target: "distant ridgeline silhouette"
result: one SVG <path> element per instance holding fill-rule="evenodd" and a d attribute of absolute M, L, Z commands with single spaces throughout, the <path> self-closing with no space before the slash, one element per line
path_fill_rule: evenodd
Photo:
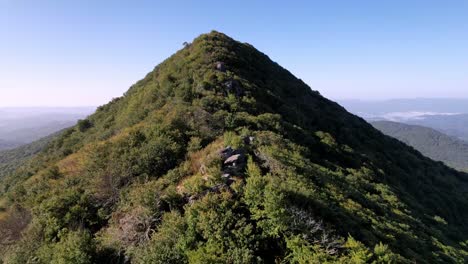
<path fill-rule="evenodd" d="M 370 123 L 375 127 L 384 133 L 398 139 L 419 151 L 424 155 L 432 159 L 443 162 L 449 166 L 462 171 L 468 171 L 468 143 L 455 137 L 447 135 L 434 129 L 422 126 L 405 124 L 396 122 L 384 121 L 378 121 Z"/>

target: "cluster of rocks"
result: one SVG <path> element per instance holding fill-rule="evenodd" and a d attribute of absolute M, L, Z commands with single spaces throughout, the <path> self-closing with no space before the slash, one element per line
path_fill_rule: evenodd
<path fill-rule="evenodd" d="M 222 176 L 221 176 L 224 180 L 224 182 L 213 186 L 200 193 L 188 197 L 188 202 L 192 203 L 209 193 L 215 192 L 217 193 L 226 188 L 229 189 L 230 186 L 234 181 L 233 177 L 241 177 L 244 175 L 247 163 L 247 157 L 245 149 L 235 149 L 230 146 L 227 146 L 219 151 L 218 153 L 222 160 Z M 253 144 L 254 138 L 255 137 L 249 136 L 243 138 L 244 143 L 247 145 Z M 199 168 L 203 174 L 206 173 L 206 169 L 204 165 Z"/>
<path fill-rule="evenodd" d="M 222 177 L 225 179 L 230 180 L 233 175 L 239 176 L 243 174 L 246 164 L 246 156 L 244 150 L 240 149 L 233 149 L 230 145 L 219 152 L 219 153 L 223 161 L 222 172 Z"/>
<path fill-rule="evenodd" d="M 215 67 L 216 69 L 217 70 L 221 72 L 226 72 L 226 68 L 223 62 L 217 62 Z"/>
<path fill-rule="evenodd" d="M 245 170 L 247 158 L 246 159 L 245 151 L 241 149 L 234 149 L 230 146 L 229 146 L 219 151 L 219 154 L 222 159 L 223 163 L 222 168 L 222 177 L 224 180 L 224 182 L 213 186 L 207 189 L 201 193 L 193 195 L 188 198 L 188 202 L 192 203 L 209 193 L 216 192 L 216 193 L 220 192 L 223 188 L 228 188 L 234 181 L 233 176 L 242 176 Z M 199 170 L 206 170 L 203 166 Z"/>
<path fill-rule="evenodd" d="M 224 83 L 224 87 L 226 88 L 226 93 L 228 94 L 232 93 L 236 95 L 238 97 L 242 96 L 244 93 L 244 91 L 242 87 L 238 81 L 233 79 L 230 79 Z"/>
<path fill-rule="evenodd" d="M 231 93 L 236 95 L 238 97 L 242 96 L 244 93 L 244 91 L 241 85 L 238 81 L 233 79 L 230 79 L 223 83 L 223 84 L 225 88 L 226 95 Z M 215 67 L 216 70 L 224 73 L 225 71 L 226 73 L 226 67 L 224 63 L 222 62 L 216 62 Z"/>

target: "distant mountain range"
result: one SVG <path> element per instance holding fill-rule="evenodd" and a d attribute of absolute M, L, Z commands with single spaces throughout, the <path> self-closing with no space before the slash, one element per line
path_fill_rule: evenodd
<path fill-rule="evenodd" d="M 423 116 L 422 118 L 410 120 L 406 123 L 419 125 L 430 127 L 443 132 L 447 134 L 458 138 L 463 140 L 468 141 L 468 114 L 454 114 L 452 115 L 435 115 Z"/>
<path fill-rule="evenodd" d="M 441 161 L 450 166 L 456 169 L 466 171 L 468 170 L 468 143 L 455 137 L 447 135 L 431 128 L 417 125 L 411 125 L 388 121 L 378 121 L 370 123 L 376 128 L 385 134 L 393 137 L 413 147 L 424 155 L 434 160 Z"/>
<path fill-rule="evenodd" d="M 377 101 L 343 100 L 339 102 L 349 111 L 364 118 L 369 121 L 392 121 L 415 125 L 419 125 L 432 128 L 442 132 L 447 135 L 456 137 L 463 140 L 468 141 L 468 99 L 393 99 L 395 100 Z"/>
<path fill-rule="evenodd" d="M 349 111 L 359 115 L 371 115 L 380 116 L 389 113 L 402 113 L 417 112 L 430 114 L 439 113 L 468 113 L 468 99 L 438 98 L 414 98 L 412 99 L 401 99 L 379 100 L 339 100 L 338 102 Z"/>
<path fill-rule="evenodd" d="M 11 149 L 34 141 L 49 135 L 57 131 L 76 124 L 77 120 L 85 117 L 94 111 L 95 107 L 75 107 L 71 108 L 63 107 L 19 107 L 17 108 L 0 108 L 0 150 Z"/>

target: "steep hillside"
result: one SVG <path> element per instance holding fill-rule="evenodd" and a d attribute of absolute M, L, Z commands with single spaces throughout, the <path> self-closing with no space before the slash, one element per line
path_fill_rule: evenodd
<path fill-rule="evenodd" d="M 393 137 L 413 147 L 424 155 L 432 159 L 443 162 L 449 166 L 459 170 L 466 171 L 468 168 L 468 143 L 457 138 L 449 136 L 431 128 L 415 125 L 410 125 L 396 122 L 384 121 L 379 121 L 370 123 L 376 128 L 385 134 Z"/>
<path fill-rule="evenodd" d="M 0 222 L 2 260 L 6 263 L 307 263 L 462 263 L 467 260 L 468 226 L 468 176 L 427 158 L 397 140 L 386 136 L 361 119 L 347 112 L 337 104 L 326 99 L 249 44 L 238 42 L 217 31 L 199 37 L 159 65 L 144 78 L 131 87 L 125 95 L 104 106 L 53 141 L 28 167 L 19 170 L 3 180 Z"/>

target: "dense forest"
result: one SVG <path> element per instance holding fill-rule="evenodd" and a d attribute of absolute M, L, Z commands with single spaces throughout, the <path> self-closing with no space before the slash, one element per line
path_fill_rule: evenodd
<path fill-rule="evenodd" d="M 417 125 L 412 125 L 388 121 L 378 121 L 370 123 L 376 128 L 383 132 L 385 134 L 393 137 L 413 147 L 424 155 L 434 160 L 441 161 L 454 168 L 463 171 L 468 171 L 468 143 L 455 137 L 447 135 L 434 129 Z"/>
<path fill-rule="evenodd" d="M 468 254 L 468 176 L 430 159 L 397 140 L 384 135 L 362 119 L 346 112 L 341 106 L 325 98 L 249 44 L 238 42 L 221 33 L 213 32 L 200 36 L 162 63 L 130 88 L 126 94 L 99 108 L 95 113 L 59 135 L 26 165 L 0 181 L 0 258 L 3 263 L 467 263 Z"/>

